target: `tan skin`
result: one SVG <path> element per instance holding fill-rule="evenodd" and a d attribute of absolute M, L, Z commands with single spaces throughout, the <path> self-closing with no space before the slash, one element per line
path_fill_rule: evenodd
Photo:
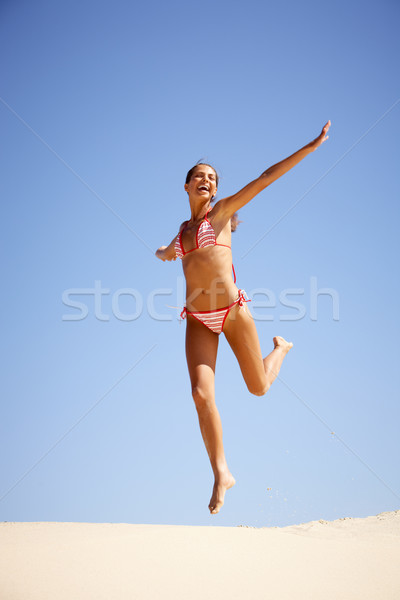
<path fill-rule="evenodd" d="M 193 317 L 187 314 L 186 353 L 193 397 L 198 415 L 200 428 L 214 475 L 214 483 L 209 508 L 211 514 L 218 513 L 224 502 L 225 492 L 235 484 L 235 480 L 228 467 L 224 453 L 222 425 L 215 401 L 214 380 L 219 336 Z M 274 350 L 263 359 L 255 324 L 246 305 L 240 306 L 236 304 L 229 313 L 223 328 L 223 332 L 237 359 L 244 379 L 250 392 L 258 396 L 265 395 L 278 374 L 284 358 L 293 345 L 279 336 L 273 338 Z M 238 299 L 238 289 L 232 278 L 232 254 L 230 248 L 219 246 L 210 246 L 185 255 L 182 260 L 186 284 L 186 305 L 189 311 L 205 311 L 226 307 Z M 238 192 L 217 202 L 207 216 L 215 231 L 217 244 L 231 245 L 231 219 L 234 214 L 274 181 L 292 168 L 329 138 L 327 133 L 332 122 L 328 121 L 317 138 L 287 158 L 272 166 Z M 211 206 L 211 202 L 217 191 L 216 172 L 209 165 L 198 165 L 185 189 L 188 194 L 191 213 L 191 217 L 182 235 L 182 242 L 185 252 L 196 247 L 195 237 L 198 228 Z M 163 261 L 176 260 L 175 246 L 176 236 L 169 245 L 160 247 L 155 255 Z"/>

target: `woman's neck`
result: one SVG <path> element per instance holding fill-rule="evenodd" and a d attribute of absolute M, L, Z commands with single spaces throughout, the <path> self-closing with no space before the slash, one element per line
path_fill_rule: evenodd
<path fill-rule="evenodd" d="M 191 204 L 190 209 L 191 207 L 191 216 L 190 221 L 194 223 L 203 220 L 205 216 L 212 206 L 208 200 L 205 204 L 197 205 Z"/>

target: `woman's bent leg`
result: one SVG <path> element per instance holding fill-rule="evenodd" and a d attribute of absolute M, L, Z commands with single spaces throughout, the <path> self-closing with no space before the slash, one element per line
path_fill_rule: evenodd
<path fill-rule="evenodd" d="M 223 445 L 223 435 L 221 422 L 218 410 L 215 403 L 215 392 L 214 385 L 216 360 L 219 340 L 218 335 L 209 330 L 201 323 L 188 315 L 187 321 L 186 340 L 186 353 L 189 372 L 192 388 L 192 393 L 198 415 L 201 432 L 210 461 L 215 480 L 209 505 L 209 509 L 212 514 L 218 513 L 223 504 L 226 490 L 233 486 L 235 481 L 229 470 L 225 457 Z"/>
<path fill-rule="evenodd" d="M 246 306 L 242 306 L 236 305 L 231 311 L 226 319 L 223 331 L 237 359 L 247 386 L 250 392 L 260 396 L 266 393 L 277 376 L 281 367 L 283 360 L 293 344 L 287 342 L 283 338 L 278 336 L 273 338 L 274 345 L 274 349 L 268 356 L 263 359 L 256 327 L 252 317 Z"/>

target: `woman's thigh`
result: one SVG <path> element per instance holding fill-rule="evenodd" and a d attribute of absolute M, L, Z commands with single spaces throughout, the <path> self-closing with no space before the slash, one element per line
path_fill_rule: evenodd
<path fill-rule="evenodd" d="M 261 395 L 265 393 L 266 385 L 266 378 L 263 360 L 258 335 L 254 321 L 246 305 L 240 306 L 237 304 L 231 310 L 227 317 L 224 325 L 223 332 L 238 361 L 245 382 L 250 392 L 257 395 Z"/>
<path fill-rule="evenodd" d="M 187 315 L 186 340 L 186 355 L 192 390 L 202 391 L 208 395 L 214 396 L 214 388 L 215 370 L 218 347 L 219 336 L 193 317 Z"/>

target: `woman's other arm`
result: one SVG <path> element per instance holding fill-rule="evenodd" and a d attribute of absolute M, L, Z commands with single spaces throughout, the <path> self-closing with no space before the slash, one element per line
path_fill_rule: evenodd
<path fill-rule="evenodd" d="M 176 254 L 174 246 L 175 246 L 176 236 L 168 246 L 162 246 L 158 248 L 155 254 L 158 259 L 165 261 L 171 261 L 176 259 Z"/>

